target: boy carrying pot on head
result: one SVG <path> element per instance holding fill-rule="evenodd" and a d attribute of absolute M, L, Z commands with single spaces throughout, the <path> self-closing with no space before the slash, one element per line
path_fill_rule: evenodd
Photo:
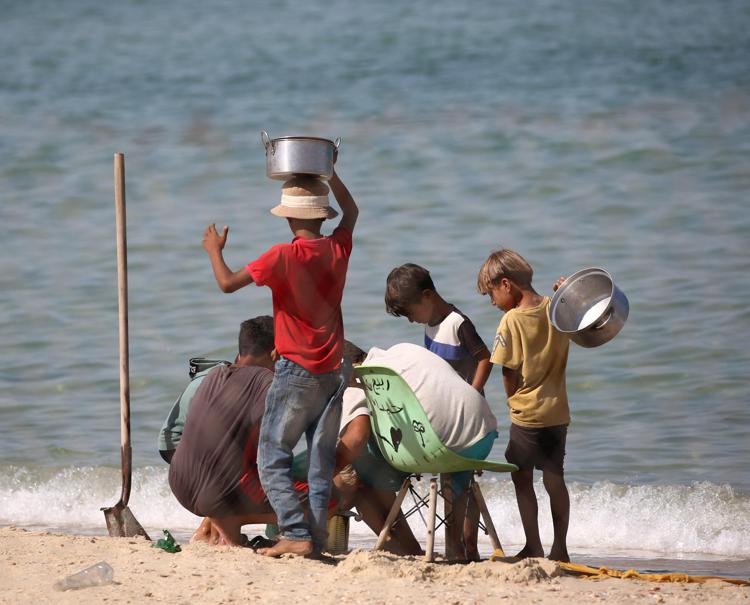
<path fill-rule="evenodd" d="M 276 245 L 238 271 L 232 271 L 225 263 L 222 252 L 228 236 L 227 226 L 218 234 L 215 225 L 209 225 L 204 232 L 203 245 L 208 253 L 219 288 L 225 292 L 233 292 L 251 283 L 270 286 L 272 292 L 276 350 L 279 355 L 272 384 L 268 392 L 259 441 L 258 459 L 261 483 L 277 516 L 281 537 L 275 546 L 257 551 L 268 556 L 278 556 L 285 553 L 318 554 L 325 548 L 327 536 L 327 510 L 334 468 L 341 410 L 341 398 L 347 384 L 341 365 L 344 335 L 341 303 L 358 209 L 350 193 L 335 172 L 328 183 L 342 211 L 342 219 L 329 237 L 321 234 L 322 221 L 339 215 L 328 203 L 328 186 L 318 179 L 300 176 L 293 178 L 283 184 L 281 203 L 271 210 L 272 214 L 286 218 L 294 237 L 293 242 Z M 292 451 L 303 434 L 307 438 L 309 454 L 309 522 L 305 517 L 291 477 Z"/>

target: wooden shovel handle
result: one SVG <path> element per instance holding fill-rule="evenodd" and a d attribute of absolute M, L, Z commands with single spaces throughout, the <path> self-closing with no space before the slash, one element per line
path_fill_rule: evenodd
<path fill-rule="evenodd" d="M 121 428 L 122 488 L 120 501 L 125 507 L 128 502 L 131 488 L 132 460 L 132 454 L 130 438 L 130 403 L 129 370 L 128 317 L 127 253 L 126 228 L 126 208 L 124 154 L 115 152 L 114 159 L 114 173 L 117 251 L 118 301 L 119 357 Z"/>

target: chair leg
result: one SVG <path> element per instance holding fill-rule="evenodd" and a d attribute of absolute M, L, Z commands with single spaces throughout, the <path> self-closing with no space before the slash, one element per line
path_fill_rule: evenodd
<path fill-rule="evenodd" d="M 427 525 L 427 537 L 425 557 L 427 562 L 432 562 L 434 558 L 435 521 L 436 517 L 437 495 L 438 490 L 436 477 L 432 477 L 430 480 L 429 491 L 429 501 Z"/>
<path fill-rule="evenodd" d="M 505 556 L 499 539 L 497 535 L 496 530 L 491 518 L 485 501 L 478 483 L 472 478 L 471 485 L 471 489 L 478 506 L 491 541 L 492 546 L 496 553 L 501 556 Z"/>
<path fill-rule="evenodd" d="M 387 540 L 390 534 L 392 526 L 401 508 L 404 499 L 411 485 L 410 478 L 406 478 L 388 514 L 380 533 L 376 544 L 374 550 L 380 550 Z"/>

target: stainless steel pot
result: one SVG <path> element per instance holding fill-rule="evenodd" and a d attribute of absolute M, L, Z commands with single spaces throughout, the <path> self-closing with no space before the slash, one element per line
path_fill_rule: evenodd
<path fill-rule="evenodd" d="M 270 139 L 266 131 L 261 131 L 261 139 L 266 155 L 266 171 L 269 178 L 279 180 L 286 180 L 297 174 L 309 175 L 324 179 L 330 179 L 333 174 L 334 152 L 338 150 L 341 141 L 340 137 L 333 141 L 324 138 L 294 136 Z"/>
<path fill-rule="evenodd" d="M 567 278 L 554 294 L 550 307 L 550 320 L 558 330 L 569 335 L 571 340 L 582 347 L 590 348 L 600 346 L 615 337 L 623 327 L 629 312 L 629 304 L 626 296 L 614 283 L 611 276 L 606 270 L 599 268 L 588 268 L 577 272 Z"/>

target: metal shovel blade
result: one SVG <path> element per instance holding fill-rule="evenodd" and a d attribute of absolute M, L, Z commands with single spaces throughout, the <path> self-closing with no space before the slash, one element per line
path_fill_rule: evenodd
<path fill-rule="evenodd" d="M 110 537 L 129 537 L 142 536 L 149 540 L 150 538 L 144 529 L 127 506 L 119 502 L 112 507 L 100 509 L 104 512 L 105 519 Z"/>

